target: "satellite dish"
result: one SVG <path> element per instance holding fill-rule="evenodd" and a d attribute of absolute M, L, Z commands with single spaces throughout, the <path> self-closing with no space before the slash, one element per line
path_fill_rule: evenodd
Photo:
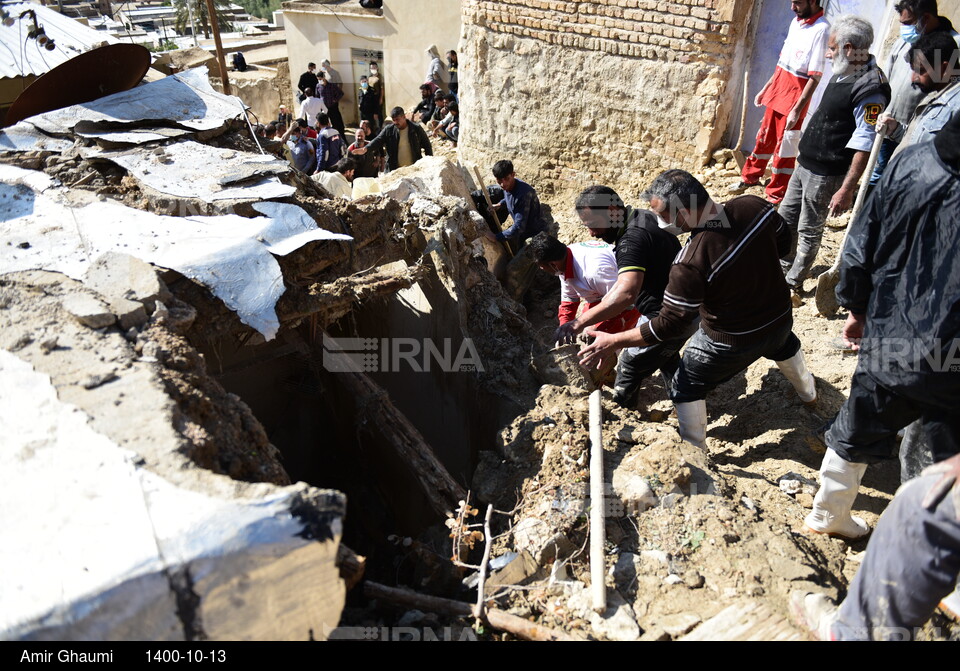
<path fill-rule="evenodd" d="M 39 77 L 19 95 L 7 113 L 5 125 L 10 126 L 26 118 L 49 111 L 95 100 L 105 96 L 131 89 L 139 83 L 150 66 L 151 59 L 149 50 L 140 45 L 128 44 L 112 44 L 88 51 L 65 62 Z"/>

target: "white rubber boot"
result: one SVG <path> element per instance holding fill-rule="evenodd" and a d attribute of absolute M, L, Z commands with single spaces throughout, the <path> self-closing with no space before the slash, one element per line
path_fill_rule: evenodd
<path fill-rule="evenodd" d="M 816 385 L 814 377 L 807 368 L 802 350 L 798 351 L 794 356 L 784 361 L 776 362 L 780 370 L 793 386 L 801 400 L 806 406 L 815 406 L 817 399 Z"/>
<path fill-rule="evenodd" d="M 706 439 L 707 417 L 705 400 L 699 400 L 690 402 L 674 404 L 679 422 L 679 434 L 682 439 L 701 449 L 706 449 Z"/>
<path fill-rule="evenodd" d="M 847 462 L 831 449 L 827 449 L 820 470 L 820 487 L 814 500 L 813 509 L 803 522 L 809 529 L 816 532 L 853 539 L 862 537 L 869 533 L 869 527 L 862 519 L 851 516 L 852 506 L 856 498 L 862 478 L 867 468 L 866 464 Z"/>

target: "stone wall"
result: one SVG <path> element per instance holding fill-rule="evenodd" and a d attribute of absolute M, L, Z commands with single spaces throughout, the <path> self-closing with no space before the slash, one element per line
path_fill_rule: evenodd
<path fill-rule="evenodd" d="M 464 0 L 461 86 L 463 126 L 461 154 L 488 169 L 499 158 L 512 158 L 520 176 L 536 183 L 543 193 L 575 191 L 592 183 L 609 183 L 631 202 L 656 172 L 673 167 L 693 169 L 703 165 L 722 141 L 732 109 L 739 104 L 745 48 L 742 42 L 755 3 L 748 0 L 679 0 L 671 3 L 648 0 L 596 0 L 589 2 L 554 0 Z"/>

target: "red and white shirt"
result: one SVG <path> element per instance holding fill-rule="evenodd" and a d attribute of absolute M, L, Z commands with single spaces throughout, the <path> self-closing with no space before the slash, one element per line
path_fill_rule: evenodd
<path fill-rule="evenodd" d="M 763 96 L 761 103 L 779 113 L 785 115 L 789 113 L 799 98 L 808 80 L 812 77 L 821 77 L 825 66 L 825 55 L 829 34 L 829 23 L 825 20 L 822 10 L 808 19 L 798 18 L 791 22 L 786 40 L 781 51 L 772 83 Z"/>
<path fill-rule="evenodd" d="M 590 241 L 568 245 L 565 273 L 562 278 L 560 310 L 558 316 L 561 324 L 574 319 L 581 299 L 590 304 L 599 302 L 612 288 L 617 281 L 618 273 L 616 258 L 611 245 L 598 241 Z"/>

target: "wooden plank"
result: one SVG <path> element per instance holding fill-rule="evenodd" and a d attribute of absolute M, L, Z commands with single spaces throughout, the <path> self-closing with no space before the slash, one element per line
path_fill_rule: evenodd
<path fill-rule="evenodd" d="M 800 631 L 786 618 L 775 612 L 766 605 L 758 601 L 746 601 L 733 604 L 699 626 L 692 632 L 678 640 L 687 641 L 800 641 L 809 640 L 808 636 Z"/>

